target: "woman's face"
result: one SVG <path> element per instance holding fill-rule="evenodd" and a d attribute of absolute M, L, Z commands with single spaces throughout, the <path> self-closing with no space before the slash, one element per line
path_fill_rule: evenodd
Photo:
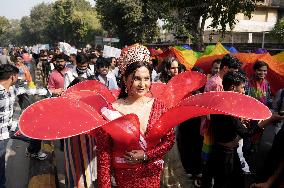
<path fill-rule="evenodd" d="M 16 65 L 19 66 L 23 64 L 23 60 L 22 57 L 17 57 L 16 61 Z"/>
<path fill-rule="evenodd" d="M 261 79 L 265 79 L 265 78 L 267 74 L 267 66 L 263 66 L 259 68 L 260 69 L 255 70 L 255 74 L 257 78 Z"/>
<path fill-rule="evenodd" d="M 139 68 L 138 68 L 133 77 L 133 74 L 130 74 L 127 78 L 126 82 L 126 86 L 128 93 L 128 95 L 131 95 L 137 97 L 141 97 L 148 93 L 151 85 L 151 79 L 149 70 L 144 66 Z"/>
<path fill-rule="evenodd" d="M 169 72 L 172 77 L 178 75 L 179 74 L 178 67 L 178 62 L 177 61 L 173 61 L 171 64 L 171 66 Z"/>

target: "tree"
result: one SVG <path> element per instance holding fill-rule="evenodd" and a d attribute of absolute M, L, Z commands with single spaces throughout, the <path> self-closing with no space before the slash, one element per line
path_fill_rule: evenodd
<path fill-rule="evenodd" d="M 20 43 L 27 44 L 25 45 L 30 45 L 34 43 L 33 37 L 32 36 L 30 30 L 32 24 L 31 22 L 31 18 L 28 16 L 24 16 L 20 21 L 21 32 L 21 36 Z"/>
<path fill-rule="evenodd" d="M 278 20 L 273 29 L 269 34 L 274 38 L 282 42 L 284 41 L 284 18 L 282 18 Z"/>
<path fill-rule="evenodd" d="M 67 1 L 56 1 L 53 5 L 53 10 L 52 12 L 50 21 L 48 25 L 49 26 L 49 30 L 48 31 L 53 40 L 58 41 L 65 41 L 70 42 L 68 41 L 71 37 L 71 32 L 72 32 L 71 28 L 72 22 L 71 18 L 74 11 L 74 2 L 70 0 L 65 0 Z"/>
<path fill-rule="evenodd" d="M 52 4 L 48 4 L 42 3 L 38 5 L 34 7 L 33 7 L 30 13 L 31 23 L 30 32 L 34 39 L 34 41 L 36 41 L 39 43 L 48 43 L 50 38 L 47 36 L 48 24 L 49 21 L 51 16 L 52 10 Z"/>
<path fill-rule="evenodd" d="M 137 42 L 144 43 L 151 42 L 155 41 L 158 35 L 159 29 L 157 25 L 157 21 L 163 9 L 156 1 L 146 0 L 96 0 L 96 9 L 100 17 L 102 24 L 103 28 L 107 31 L 109 36 L 118 36 L 120 39 L 122 45 L 131 44 Z M 152 7 L 159 7 L 159 10 Z"/>
<path fill-rule="evenodd" d="M 39 43 L 50 43 L 52 44 L 61 41 L 65 41 L 77 46 L 86 43 L 94 42 L 95 35 L 102 35 L 103 31 L 95 10 L 87 0 L 61 0 L 50 4 L 41 3 L 32 8 L 29 16 L 25 16 L 20 20 L 9 20 L 4 17 L 0 17 L 0 45 L 16 44 L 19 45 L 31 45 Z"/>
<path fill-rule="evenodd" d="M 231 30 L 236 23 L 235 16 L 238 13 L 243 13 L 247 16 L 250 17 L 255 8 L 257 0 L 189 0 L 157 0 L 153 1 L 149 0 L 96 0 L 96 8 L 100 16 L 103 27 L 112 35 L 117 35 L 122 40 L 122 44 L 127 44 L 137 42 L 150 42 L 154 41 L 158 33 L 157 23 L 158 18 L 164 20 L 167 28 L 176 32 L 176 36 L 188 36 L 192 37 L 193 41 L 196 45 L 197 49 L 201 49 L 203 45 L 203 39 L 205 20 L 212 17 L 212 22 L 211 27 L 220 31 L 224 34 L 228 25 Z"/>
<path fill-rule="evenodd" d="M 7 33 L 7 31 L 11 26 L 8 19 L 6 17 L 2 16 L 0 16 L 0 36 L 4 34 L 6 31 Z"/>
<path fill-rule="evenodd" d="M 212 22 L 210 26 L 214 29 L 220 30 L 222 34 L 224 34 L 228 25 L 231 30 L 236 23 L 235 15 L 238 13 L 242 13 L 247 16 L 251 18 L 251 14 L 255 9 L 257 0 L 206 0 L 202 1 L 196 0 L 174 0 L 176 1 L 168 0 L 160 0 L 159 2 L 167 6 L 168 15 L 166 15 L 165 20 L 167 20 L 167 24 L 168 28 L 176 30 L 179 34 L 190 35 L 192 36 L 197 49 L 200 50 L 203 46 L 203 37 L 204 32 L 205 20 L 212 17 Z"/>
<path fill-rule="evenodd" d="M 77 46 L 84 43 L 94 39 L 94 35 L 99 34 L 103 32 L 95 11 L 91 6 L 90 3 L 84 0 L 61 0 L 54 3 L 50 21 L 48 26 L 49 28 L 49 34 L 54 41 L 65 41 L 69 43 L 73 44 Z"/>
<path fill-rule="evenodd" d="M 9 20 L 5 18 L 2 20 L 1 21 L 1 17 L 0 20 L 0 25 L 4 25 L 1 23 L 6 23 L 5 24 L 5 26 L 1 27 L 0 42 L 0 46 L 7 46 L 10 44 L 15 44 L 19 45 L 22 44 L 18 41 L 21 41 L 21 32 L 20 21 L 16 19 L 13 19 Z M 4 22 L 2 21 L 4 20 L 6 21 Z"/>
<path fill-rule="evenodd" d="M 6 17 L 2 16 L 0 16 L 0 46 L 5 46 L 7 41 L 6 42 L 5 38 L 7 34 L 8 30 L 11 26 L 8 19 Z"/>
<path fill-rule="evenodd" d="M 30 45 L 38 43 L 47 43 L 51 40 L 47 33 L 48 27 L 48 25 L 50 18 L 52 10 L 52 5 L 50 4 L 40 3 L 42 4 L 37 5 L 32 8 L 29 16 L 23 16 L 20 23 L 21 27 L 21 33 L 22 37 L 21 42 L 27 45 Z"/>
<path fill-rule="evenodd" d="M 8 46 L 10 44 L 20 45 L 21 43 L 20 44 L 21 38 L 21 33 L 20 20 L 16 19 L 12 19 L 10 20 L 9 21 L 11 26 L 7 32 L 2 39 L 0 39 L 4 44 L 4 46 Z"/>

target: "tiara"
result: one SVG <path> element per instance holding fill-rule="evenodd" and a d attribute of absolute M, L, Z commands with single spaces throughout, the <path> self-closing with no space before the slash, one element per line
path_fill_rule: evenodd
<path fill-rule="evenodd" d="M 132 45 L 123 49 L 120 56 L 119 61 L 120 66 L 120 70 L 123 74 L 128 65 L 129 66 L 132 63 L 140 61 L 149 63 L 150 61 L 150 54 L 149 50 L 144 46 L 139 44 L 135 44 L 133 45 Z"/>

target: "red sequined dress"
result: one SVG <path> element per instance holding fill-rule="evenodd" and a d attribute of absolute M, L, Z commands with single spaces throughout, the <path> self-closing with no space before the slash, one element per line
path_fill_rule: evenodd
<path fill-rule="evenodd" d="M 98 160 L 98 186 L 101 188 L 111 188 L 111 180 L 110 175 L 113 170 L 115 178 L 117 184 L 119 188 L 160 188 L 160 177 L 163 167 L 163 156 L 170 150 L 174 143 L 174 131 L 172 130 L 165 135 L 161 140 L 159 144 L 151 147 L 149 141 L 147 143 L 147 135 L 155 125 L 159 119 L 162 114 L 167 110 L 161 101 L 156 100 L 153 104 L 152 110 L 149 119 L 146 131 L 143 137 L 145 140 L 148 146 L 145 150 L 148 159 L 147 162 L 136 164 L 125 164 L 120 167 L 114 163 L 116 159 L 113 149 L 114 144 L 112 138 L 103 129 L 99 128 L 96 133 L 97 152 Z"/>

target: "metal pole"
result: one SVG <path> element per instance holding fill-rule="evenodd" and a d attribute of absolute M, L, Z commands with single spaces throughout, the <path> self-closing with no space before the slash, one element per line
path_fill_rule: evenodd
<path fill-rule="evenodd" d="M 265 38 L 265 31 L 263 32 L 262 43 L 262 48 L 264 48 Z"/>

